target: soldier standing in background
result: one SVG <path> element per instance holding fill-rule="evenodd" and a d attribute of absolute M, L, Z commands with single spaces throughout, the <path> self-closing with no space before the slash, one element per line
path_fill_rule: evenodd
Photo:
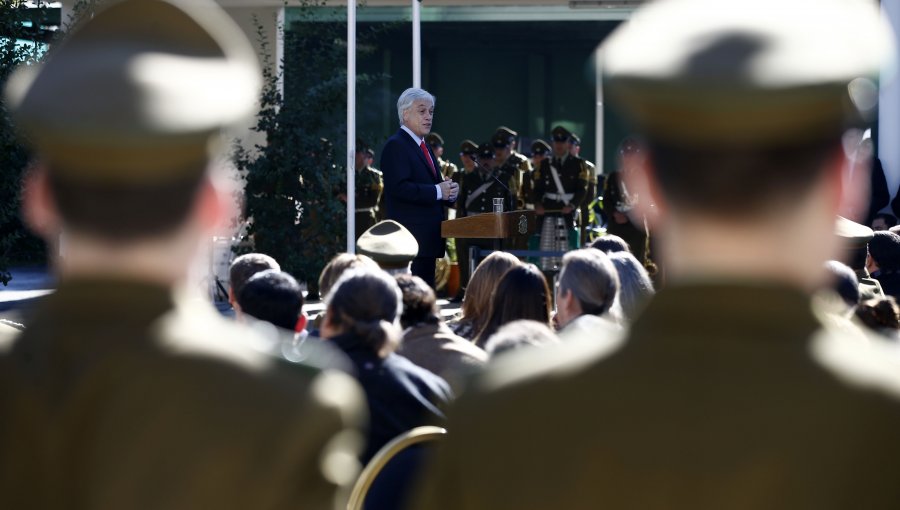
<path fill-rule="evenodd" d="M 382 173 L 370 165 L 374 159 L 374 151 L 358 140 L 355 158 L 356 177 L 355 182 L 355 204 L 356 208 L 355 219 L 355 235 L 358 240 L 360 235 L 379 221 L 381 196 L 383 189 L 383 182 Z"/>
<path fill-rule="evenodd" d="M 463 167 L 461 172 L 457 172 L 454 177 L 456 182 L 459 183 L 464 175 L 472 172 L 476 168 L 477 164 L 476 157 L 477 159 L 478 147 L 476 143 L 469 139 L 466 139 L 461 143 L 459 156 Z"/>
<path fill-rule="evenodd" d="M 504 126 L 499 126 L 495 132 L 491 140 L 495 153 L 495 163 L 498 167 L 502 167 L 515 176 L 515 188 L 510 188 L 517 198 L 516 202 L 504 210 L 510 211 L 524 208 L 525 201 L 522 193 L 523 183 L 531 171 L 530 162 L 527 157 L 515 151 L 517 133 Z"/>
<path fill-rule="evenodd" d="M 578 247 L 578 236 L 571 237 L 574 221 L 575 210 L 582 202 L 587 194 L 590 177 L 588 169 L 581 158 L 569 154 L 569 138 L 571 133 L 562 126 L 557 126 L 552 130 L 553 146 L 553 157 L 542 161 L 540 168 L 535 170 L 533 174 L 535 205 L 536 214 L 541 218 L 538 222 L 541 227 L 541 251 L 564 251 Z M 544 271 L 554 271 L 561 265 L 561 257 L 541 257 L 541 266 Z"/>
<path fill-rule="evenodd" d="M 435 156 L 438 160 L 439 169 L 444 178 L 450 177 L 455 183 L 459 180 L 454 178 L 458 171 L 458 167 L 448 160 L 442 158 L 444 151 L 444 140 L 439 134 L 432 132 L 425 137 L 425 141 L 429 144 Z"/>
<path fill-rule="evenodd" d="M 536 170 L 540 168 L 542 163 L 548 156 L 552 150 L 549 144 L 545 141 L 541 139 L 536 139 L 531 146 L 531 158 L 532 168 Z M 525 201 L 525 208 L 533 211 L 535 207 L 534 186 L 534 171 L 528 173 L 523 181 L 522 193 Z"/>
<path fill-rule="evenodd" d="M 594 163 L 581 158 L 588 169 L 590 178 L 587 193 L 583 201 L 579 206 L 578 219 L 581 246 L 587 245 L 587 229 L 590 222 L 589 219 L 590 205 L 597 197 L 598 191 L 598 180 Z M 569 152 L 571 156 L 580 157 L 581 141 L 577 134 L 571 133 L 569 141 Z"/>
<path fill-rule="evenodd" d="M 493 212 L 493 198 L 504 198 L 504 210 L 509 210 L 510 204 L 514 204 L 516 199 L 512 187 L 513 183 L 516 178 L 515 170 L 507 166 L 499 167 L 495 164 L 495 152 L 491 144 L 485 143 L 478 147 L 478 165 L 474 170 L 466 172 L 463 176 L 460 188 L 460 196 L 457 202 L 457 217 L 463 217 Z M 489 239 L 457 239 L 457 253 L 461 275 L 461 289 L 467 286 L 470 274 L 470 266 L 469 247 L 474 246 L 488 250 L 493 248 L 493 241 Z"/>
<path fill-rule="evenodd" d="M 630 191 L 627 186 L 625 176 L 631 173 L 639 173 L 644 171 L 646 150 L 637 138 L 628 136 L 619 145 L 618 155 L 619 166 L 609 175 L 603 195 L 603 208 L 608 219 L 607 232 L 619 236 L 628 243 L 631 248 L 632 252 L 641 264 L 646 265 L 648 257 L 648 237 L 645 227 L 645 217 L 635 211 L 635 205 L 640 198 Z"/>

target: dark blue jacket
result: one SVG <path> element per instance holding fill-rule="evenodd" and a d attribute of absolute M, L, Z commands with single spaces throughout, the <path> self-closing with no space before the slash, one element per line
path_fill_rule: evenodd
<path fill-rule="evenodd" d="M 452 391 L 445 380 L 433 373 L 414 364 L 406 358 L 392 353 L 382 359 L 371 348 L 352 335 L 344 334 L 331 339 L 350 359 L 357 371 L 357 377 L 366 395 L 370 413 L 370 425 L 367 444 L 361 459 L 366 464 L 382 446 L 401 433 L 422 425 L 444 425 L 445 417 L 440 408 L 448 403 L 453 397 Z"/>
<path fill-rule="evenodd" d="M 438 201 L 435 186 L 441 182 L 439 165 L 430 148 L 426 146 L 437 173 L 437 178 L 429 166 L 421 149 L 407 132 L 402 129 L 390 137 L 382 149 L 381 162 L 384 183 L 383 202 L 386 209 L 386 217 L 396 221 L 409 230 L 416 239 L 419 245 L 418 257 L 439 258 L 444 256 L 445 243 L 440 234 L 440 225 L 444 217 L 444 206 L 449 205 L 448 201 Z"/>

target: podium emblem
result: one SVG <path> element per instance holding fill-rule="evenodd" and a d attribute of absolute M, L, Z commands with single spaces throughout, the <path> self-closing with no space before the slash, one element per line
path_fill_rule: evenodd
<path fill-rule="evenodd" d="M 528 223 L 526 215 L 520 215 L 518 222 L 518 230 L 519 234 L 523 235 L 527 234 L 528 230 Z"/>

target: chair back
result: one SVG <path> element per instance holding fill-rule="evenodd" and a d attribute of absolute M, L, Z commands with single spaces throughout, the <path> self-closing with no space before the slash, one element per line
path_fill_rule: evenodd
<path fill-rule="evenodd" d="M 377 452 L 363 470 L 352 489 L 347 507 L 348 510 L 363 510 L 366 497 L 376 479 L 392 459 L 412 446 L 422 443 L 439 439 L 447 433 L 446 429 L 434 426 L 420 426 L 399 435 L 390 441 Z"/>

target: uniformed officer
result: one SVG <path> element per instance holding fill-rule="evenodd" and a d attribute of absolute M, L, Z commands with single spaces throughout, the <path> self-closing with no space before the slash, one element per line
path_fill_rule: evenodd
<path fill-rule="evenodd" d="M 383 188 L 383 179 L 380 171 L 372 167 L 370 162 L 374 160 L 374 152 L 358 140 L 355 158 L 356 165 L 355 190 L 356 195 L 355 202 L 356 211 L 355 218 L 355 228 L 357 238 L 370 227 L 377 223 L 380 213 L 380 205 Z M 369 156 L 369 152 L 373 152 L 372 157 Z"/>
<path fill-rule="evenodd" d="M 541 139 L 536 139 L 531 146 L 531 161 L 533 169 L 539 169 L 552 150 L 549 144 L 545 141 Z M 525 195 L 526 205 L 526 209 L 534 209 L 533 182 L 533 173 L 528 175 L 527 185 L 523 181 L 523 195 Z"/>
<path fill-rule="evenodd" d="M 458 169 L 456 165 L 450 161 L 442 158 L 444 151 L 444 139 L 437 133 L 433 132 L 428 134 L 425 138 L 426 143 L 428 143 L 438 161 L 441 173 L 445 178 L 449 178 L 455 182 L 458 182 L 454 178 L 458 171 Z"/>
<path fill-rule="evenodd" d="M 594 163 L 582 158 L 584 164 L 588 169 L 590 178 L 587 193 L 583 202 L 579 205 L 578 216 L 578 222 L 580 233 L 580 241 L 582 246 L 586 245 L 587 241 L 587 229 L 589 225 L 589 206 L 597 197 L 598 189 L 603 189 L 598 184 L 598 178 Z M 581 143 L 580 137 L 576 133 L 571 133 L 569 140 L 569 154 L 572 156 L 580 157 Z"/>
<path fill-rule="evenodd" d="M 586 197 L 590 178 L 590 172 L 582 159 L 569 153 L 569 140 L 571 133 L 562 126 L 557 126 L 552 129 L 553 149 L 553 157 L 542 161 L 541 166 L 533 172 L 535 208 L 541 227 L 541 243 L 540 247 L 542 251 L 564 251 L 578 246 L 576 233 L 573 237 L 574 217 L 575 211 Z M 541 262 L 544 271 L 557 270 L 561 262 L 561 257 L 542 257 Z"/>
<path fill-rule="evenodd" d="M 434 467 L 420 476 L 426 486 L 411 507 L 433 510 L 639 509 L 650 510 L 897 508 L 900 504 L 896 474 L 900 469 L 900 369 L 895 346 L 875 339 L 859 342 L 825 325 L 814 292 L 826 284 L 823 263 L 835 254 L 834 218 L 838 211 L 865 196 L 861 190 L 845 187 L 849 164 L 842 145 L 842 131 L 877 111 L 875 78 L 886 62 L 896 65 L 892 34 L 875 0 L 758 0 L 749 4 L 711 0 L 657 0 L 646 4 L 607 38 L 600 49 L 607 105 L 617 106 L 647 141 L 651 171 L 636 175 L 631 185 L 642 196 L 652 188 L 659 209 L 660 250 L 667 263 L 667 281 L 620 339 L 593 334 L 498 362 L 455 403 L 447 437 L 435 448 Z"/>
<path fill-rule="evenodd" d="M 866 267 L 866 263 L 868 252 L 867 246 L 874 236 L 873 229 L 838 215 L 835 225 L 835 234 L 840 241 L 840 245 L 843 250 L 839 259 L 848 265 L 855 273 L 859 282 L 861 301 L 874 298 L 883 298 L 885 294 L 878 279 L 872 278 Z"/>
<path fill-rule="evenodd" d="M 461 180 L 463 173 L 470 173 L 476 169 L 477 161 L 478 145 L 470 139 L 466 139 L 461 143 L 459 156 L 462 164 L 463 165 L 462 172 L 458 172 L 455 176 L 458 182 Z"/>
<path fill-rule="evenodd" d="M 457 202 L 457 209 L 458 217 L 462 217 L 493 212 L 493 198 L 500 198 L 504 200 L 503 210 L 508 212 L 511 204 L 515 204 L 515 193 L 511 190 L 516 177 L 514 169 L 508 166 L 500 167 L 496 165 L 496 157 L 493 144 L 486 142 L 478 146 L 478 165 L 475 170 L 464 174 L 460 189 L 460 196 Z M 473 246 L 488 250 L 493 248 L 493 241 L 488 239 L 457 239 L 457 254 L 461 275 L 461 287 L 465 288 L 469 280 L 471 269 L 469 248 Z"/>
<path fill-rule="evenodd" d="M 262 76 L 254 50 L 233 21 L 213 1 L 125 0 L 108 3 L 61 41 L 44 65 L 22 67 L 8 81 L 5 102 L 39 156 L 24 188 L 23 213 L 34 230 L 48 240 L 65 239 L 65 256 L 58 261 L 59 288 L 35 306 L 26 331 L 0 349 L 0 508 L 184 509 L 337 508 L 345 505 L 342 495 L 355 476 L 365 402 L 358 384 L 347 375 L 291 363 L 282 356 L 283 340 L 227 321 L 188 282 L 201 251 L 227 215 L 230 195 L 216 186 L 215 162 L 224 140 L 219 132 L 256 111 Z"/>
<path fill-rule="evenodd" d="M 495 164 L 499 167 L 505 167 L 507 171 L 515 175 L 515 188 L 511 188 L 516 195 L 517 199 L 515 206 L 507 210 L 524 209 L 526 201 L 526 197 L 531 191 L 525 189 L 525 183 L 530 181 L 530 176 L 532 169 L 529 159 L 516 151 L 518 133 L 504 126 L 499 126 L 491 139 L 495 153 Z"/>

